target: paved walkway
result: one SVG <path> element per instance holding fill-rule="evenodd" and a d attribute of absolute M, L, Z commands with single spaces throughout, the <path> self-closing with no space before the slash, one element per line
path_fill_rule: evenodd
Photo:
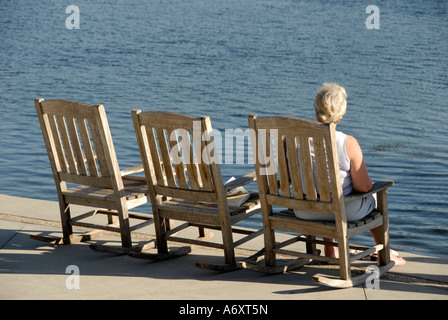
<path fill-rule="evenodd" d="M 448 260 L 432 257 L 426 257 L 404 252 L 400 253 L 407 261 L 406 267 L 394 268 L 379 281 L 380 289 L 369 289 L 364 286 L 346 289 L 335 290 L 315 284 L 310 277 L 317 273 L 333 274 L 338 275 L 338 271 L 323 265 L 309 265 L 286 274 L 268 276 L 260 273 L 243 270 L 225 273 L 219 273 L 195 267 L 195 261 L 222 263 L 221 251 L 195 247 L 191 254 L 180 258 L 159 262 L 151 262 L 124 256 L 95 252 L 85 243 L 64 246 L 45 243 L 29 239 L 31 235 L 60 235 L 58 206 L 56 202 L 0 195 L 0 299 L 142 299 L 165 300 L 186 300 L 200 302 L 200 300 L 327 300 L 343 299 L 350 300 L 376 300 L 427 299 L 448 300 Z M 249 242 L 245 250 L 236 251 L 240 259 L 249 252 L 262 247 L 262 236 Z M 147 231 L 132 235 L 135 241 L 144 241 L 151 238 L 152 231 L 149 226 Z M 99 240 L 113 244 L 118 244 L 119 240 L 117 236 L 106 234 Z M 71 209 L 82 213 L 82 207 Z M 79 272 L 80 278 L 74 277 L 75 272 Z M 181 307 L 172 312 L 182 312 Z M 214 232 L 218 240 L 218 232 Z"/>

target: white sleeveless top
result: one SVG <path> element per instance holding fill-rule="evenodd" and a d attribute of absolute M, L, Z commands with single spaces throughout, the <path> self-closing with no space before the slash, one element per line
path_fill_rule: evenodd
<path fill-rule="evenodd" d="M 347 135 L 336 130 L 336 140 L 338 159 L 340 170 L 341 182 L 344 196 L 349 194 L 354 190 L 350 172 L 350 160 L 346 151 L 346 145 Z M 371 195 L 353 201 L 345 202 L 345 209 L 348 222 L 356 221 L 361 219 L 371 212 L 376 207 L 376 197 Z M 328 215 L 330 214 L 294 210 L 295 216 L 301 219 L 308 220 L 334 221 L 334 215 Z M 314 166 L 315 165 L 313 141 L 310 138 L 310 149 Z M 317 176 L 315 166 L 314 168 L 314 176 L 316 182 L 317 180 Z M 317 191 L 318 193 L 318 186 L 316 186 Z"/>
<path fill-rule="evenodd" d="M 336 131 L 336 139 L 338 158 L 341 180 L 343 191 L 343 196 L 350 194 L 353 190 L 353 185 L 351 177 L 350 168 L 350 160 L 347 154 L 346 149 L 346 145 L 347 135 L 339 131 Z"/>
<path fill-rule="evenodd" d="M 350 194 L 353 190 L 353 185 L 350 172 L 350 160 L 346 152 L 346 145 L 347 135 L 339 131 L 336 131 L 336 140 L 338 160 L 340 172 L 341 182 L 344 196 Z M 313 141 L 311 137 L 310 142 L 310 150 L 312 158 L 313 163 L 314 179 L 317 184 L 317 173 L 315 166 L 314 151 Z M 303 176 L 302 177 L 302 185 L 304 185 Z M 316 186 L 317 192 L 319 192 L 317 185 Z M 300 153 L 299 158 L 300 160 Z"/>

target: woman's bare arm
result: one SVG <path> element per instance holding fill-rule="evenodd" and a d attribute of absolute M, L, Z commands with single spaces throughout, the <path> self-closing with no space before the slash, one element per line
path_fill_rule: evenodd
<path fill-rule="evenodd" d="M 350 161 L 351 166 L 350 171 L 353 184 L 355 190 L 359 192 L 368 192 L 372 187 L 373 183 L 368 174 L 367 168 L 363 158 L 362 150 L 357 141 L 354 137 L 348 135 L 346 142 L 346 151 Z"/>

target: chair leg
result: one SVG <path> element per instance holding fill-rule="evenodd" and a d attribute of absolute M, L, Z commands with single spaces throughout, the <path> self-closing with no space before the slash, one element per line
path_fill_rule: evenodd
<path fill-rule="evenodd" d="M 225 228 L 221 227 L 222 238 L 225 263 L 224 264 L 202 263 L 203 262 L 196 263 L 196 266 L 200 268 L 217 271 L 222 272 L 227 272 L 234 271 L 239 269 L 236 263 L 235 253 L 232 232 L 231 228 Z"/>
<path fill-rule="evenodd" d="M 379 228 L 379 233 L 378 231 L 379 239 L 379 243 L 382 243 L 384 245 L 383 250 L 378 251 L 378 256 L 379 262 L 381 266 L 388 265 L 390 261 L 390 255 L 389 232 L 389 220 L 388 216 L 387 197 L 387 190 L 378 193 L 377 198 L 378 210 L 382 213 L 383 219 L 383 224 Z"/>
<path fill-rule="evenodd" d="M 390 257 L 390 251 L 389 236 L 388 227 L 383 224 L 382 226 L 378 227 L 378 232 L 377 230 L 378 238 L 378 242 L 379 244 L 383 244 L 383 249 L 378 251 L 378 257 L 379 265 L 382 266 L 388 265 L 391 260 Z"/>
<path fill-rule="evenodd" d="M 158 212 L 154 212 L 154 225 L 156 236 L 157 245 L 157 250 L 159 254 L 168 254 L 168 247 L 166 239 L 167 224 L 169 224 L 169 220 L 167 219 L 161 218 Z"/>
<path fill-rule="evenodd" d="M 130 249 L 132 247 L 132 243 L 130 231 L 129 217 L 128 212 L 125 201 L 122 200 L 120 208 L 118 210 L 118 214 L 120 225 L 122 247 Z"/>
<path fill-rule="evenodd" d="M 199 235 L 200 239 L 201 238 L 205 237 L 205 231 L 203 227 L 198 227 Z"/>
<path fill-rule="evenodd" d="M 340 268 L 340 276 L 342 280 L 351 280 L 350 259 L 349 246 L 348 239 L 342 238 L 344 239 L 338 239 L 339 262 Z"/>
<path fill-rule="evenodd" d="M 275 267 L 276 265 L 276 255 L 274 251 L 276 245 L 275 242 L 275 234 L 273 229 L 266 230 L 266 228 L 264 233 L 265 249 L 265 262 L 266 266 L 271 267 Z"/>
<path fill-rule="evenodd" d="M 71 242 L 71 237 L 73 233 L 72 225 L 70 223 L 71 216 L 70 211 L 70 205 L 63 200 L 61 198 L 59 201 L 60 213 L 61 221 L 63 236 L 63 243 L 66 244 L 70 244 Z"/>
<path fill-rule="evenodd" d="M 114 215 L 109 213 L 107 213 L 107 220 L 109 225 L 110 225 L 114 224 L 116 219 Z M 109 210 L 108 212 L 110 212 Z"/>
<path fill-rule="evenodd" d="M 317 249 L 316 247 L 316 243 L 313 241 L 317 238 L 314 236 L 310 235 L 306 235 L 306 238 L 312 241 L 306 241 L 306 252 L 309 254 L 313 254 L 315 253 Z"/>
<path fill-rule="evenodd" d="M 166 232 L 170 231 L 172 228 L 170 219 L 164 219 L 164 227 Z"/>
<path fill-rule="evenodd" d="M 229 265 L 236 265 L 236 261 L 233 241 L 232 232 L 231 228 L 222 228 L 222 238 L 223 242 L 224 250 L 225 263 Z"/>

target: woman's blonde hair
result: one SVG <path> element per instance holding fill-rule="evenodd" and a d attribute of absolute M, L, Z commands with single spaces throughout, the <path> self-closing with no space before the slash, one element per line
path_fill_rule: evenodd
<path fill-rule="evenodd" d="M 317 121 L 324 123 L 332 123 L 330 122 L 338 123 L 346 112 L 347 107 L 346 102 L 347 95 L 344 88 L 335 83 L 323 83 L 315 98 L 314 105 L 316 116 Z"/>

